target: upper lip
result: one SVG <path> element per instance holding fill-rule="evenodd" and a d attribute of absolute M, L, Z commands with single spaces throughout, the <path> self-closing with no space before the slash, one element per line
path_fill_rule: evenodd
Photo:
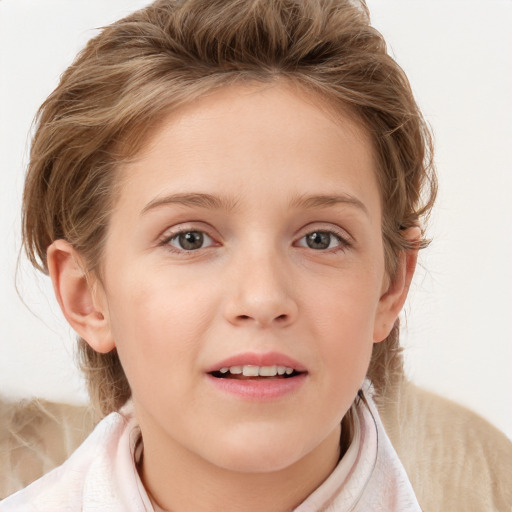
<path fill-rule="evenodd" d="M 255 352 L 247 352 L 231 356 L 217 363 L 206 369 L 206 373 L 218 372 L 222 368 L 228 368 L 234 366 L 243 366 L 247 365 L 263 367 L 274 366 L 282 366 L 294 369 L 298 372 L 306 372 L 306 367 L 294 359 L 286 355 L 276 352 L 257 353 Z"/>

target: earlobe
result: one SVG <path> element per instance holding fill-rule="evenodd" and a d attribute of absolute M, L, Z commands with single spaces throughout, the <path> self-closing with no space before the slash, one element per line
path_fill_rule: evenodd
<path fill-rule="evenodd" d="M 108 309 L 101 285 L 95 280 L 91 282 L 81 264 L 81 259 L 77 251 L 66 240 L 57 240 L 49 246 L 47 253 L 47 263 L 54 290 L 57 300 L 66 319 L 73 329 L 97 352 L 106 353 L 112 350 L 115 346 L 110 327 L 108 315 Z"/>
<path fill-rule="evenodd" d="M 403 235 L 411 244 L 411 249 L 401 251 L 396 272 L 380 299 L 374 326 L 374 343 L 382 341 L 389 335 L 402 308 L 406 300 L 416 265 L 417 261 L 421 231 L 419 227 L 412 227 L 404 231 Z"/>

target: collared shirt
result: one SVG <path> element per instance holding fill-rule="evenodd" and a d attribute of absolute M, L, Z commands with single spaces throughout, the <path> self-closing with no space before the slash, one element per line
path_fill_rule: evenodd
<path fill-rule="evenodd" d="M 119 413 L 112 413 L 102 420 L 91 434 L 66 462 L 29 486 L 0 502 L 0 512 L 156 512 L 138 474 L 136 461 L 140 453 L 141 433 L 132 408 L 129 404 Z M 405 471 L 385 432 L 372 399 L 366 394 L 366 403 L 359 401 L 354 407 L 354 436 L 348 449 L 330 476 L 292 512 L 421 512 L 413 490 Z"/>

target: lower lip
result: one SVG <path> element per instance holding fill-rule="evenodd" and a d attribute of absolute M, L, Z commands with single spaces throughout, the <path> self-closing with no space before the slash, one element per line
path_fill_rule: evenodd
<path fill-rule="evenodd" d="M 224 378 L 218 378 L 208 374 L 207 377 L 212 384 L 222 391 L 246 400 L 261 401 L 273 401 L 291 394 L 297 391 L 305 382 L 307 374 L 303 373 L 294 377 L 278 379 L 243 380 Z"/>

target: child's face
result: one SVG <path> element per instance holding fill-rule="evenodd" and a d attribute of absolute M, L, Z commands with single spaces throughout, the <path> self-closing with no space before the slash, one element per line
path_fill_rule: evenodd
<path fill-rule="evenodd" d="M 174 114 L 162 125 L 138 159 L 121 169 L 121 197 L 112 215 L 104 262 L 104 290 L 98 297 L 131 387 L 148 457 L 164 457 L 168 448 L 185 456 L 197 456 L 217 466 L 244 471 L 268 471 L 286 467 L 327 446 L 334 454 L 339 443 L 340 423 L 365 377 L 374 341 L 383 340 L 395 319 L 385 302 L 387 286 L 381 230 L 381 208 L 370 143 L 366 134 L 347 118 L 338 116 L 337 123 L 312 101 L 281 85 L 249 88 L 231 87 L 200 100 Z M 241 378 L 236 372 L 242 366 L 251 375 L 255 366 L 264 366 L 270 374 L 286 366 L 298 371 L 290 377 Z M 233 372 L 219 373 L 230 366 Z"/>

